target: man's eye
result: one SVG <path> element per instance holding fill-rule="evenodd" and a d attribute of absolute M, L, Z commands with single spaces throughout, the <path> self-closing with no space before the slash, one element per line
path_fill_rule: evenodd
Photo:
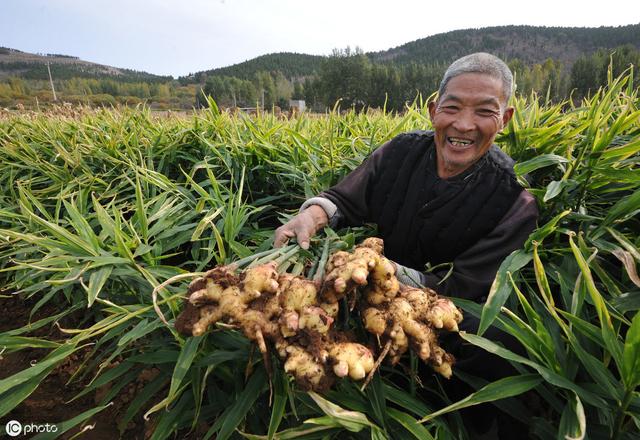
<path fill-rule="evenodd" d="M 458 109 L 458 107 L 454 106 L 442 106 L 441 109 L 446 112 L 456 112 Z"/>
<path fill-rule="evenodd" d="M 478 111 L 477 109 L 477 114 L 479 114 L 481 116 L 492 116 L 497 113 L 494 110 L 490 109 L 479 109 Z"/>

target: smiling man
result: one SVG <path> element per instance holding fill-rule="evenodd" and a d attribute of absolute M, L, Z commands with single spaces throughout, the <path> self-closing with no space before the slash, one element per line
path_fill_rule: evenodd
<path fill-rule="evenodd" d="M 399 135 L 380 147 L 361 165 L 336 185 L 304 203 L 298 215 L 275 231 L 275 246 L 281 246 L 294 236 L 303 247 L 308 246 L 309 238 L 328 223 L 333 226 L 356 225 L 369 221 L 378 225 L 378 234 L 384 241 L 385 255 L 396 263 L 398 280 L 407 285 L 431 287 L 441 295 L 454 296 L 484 303 L 499 266 L 508 254 L 521 247 L 536 225 L 537 207 L 534 198 L 518 184 L 513 168 L 513 160 L 492 143 L 511 118 L 515 109 L 508 106 L 513 86 L 512 74 L 504 62 L 490 54 L 476 53 L 456 60 L 445 72 L 436 101 L 428 104 L 434 131 L 416 131 Z M 474 391 L 455 377 L 455 371 L 462 370 L 491 382 L 514 373 L 508 362 L 477 348 L 468 346 L 455 334 L 444 335 L 442 345 L 457 358 L 453 379 L 448 385 L 451 399 L 460 399 Z M 496 417 L 496 410 L 488 404 L 467 409 L 464 418 L 474 424 L 479 432 L 485 431 Z M 526 428 L 516 424 L 507 416 L 499 415 L 500 438 L 512 438 Z M 520 351 L 518 343 L 510 336 L 491 327 L 484 336 L 497 341 L 514 351 Z M 473 333 L 477 331 L 480 320 L 467 314 L 458 328 Z"/>
<path fill-rule="evenodd" d="M 386 256 L 397 264 L 399 279 L 406 284 L 421 284 L 432 288 L 439 293 L 484 302 L 499 265 L 508 254 L 522 245 L 537 223 L 537 208 L 534 198 L 519 185 L 513 170 L 513 161 L 493 143 L 496 135 L 511 119 L 514 109 L 508 106 L 513 87 L 512 75 L 505 63 L 495 56 L 485 53 L 475 53 L 459 59 L 449 66 L 441 83 L 437 100 L 428 105 L 434 131 L 416 131 L 399 135 L 380 147 L 360 166 L 338 184 L 304 203 L 299 214 L 275 232 L 275 245 L 279 246 L 295 236 L 304 248 L 314 233 L 328 223 L 332 226 L 357 225 L 366 222 L 377 223 L 380 238 L 384 239 Z"/>
<path fill-rule="evenodd" d="M 438 175 L 442 178 L 452 177 L 464 171 L 476 162 L 489 150 L 497 133 L 506 125 L 513 115 L 514 107 L 507 107 L 501 79 L 478 73 L 465 73 L 450 79 L 442 90 L 442 95 L 437 102 L 429 103 L 429 111 L 436 134 L 435 143 L 437 151 Z"/>

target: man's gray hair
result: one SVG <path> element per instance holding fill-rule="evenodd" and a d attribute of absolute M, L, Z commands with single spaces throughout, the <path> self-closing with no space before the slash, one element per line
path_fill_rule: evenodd
<path fill-rule="evenodd" d="M 447 68 L 440 85 L 438 93 L 440 99 L 443 95 L 450 80 L 455 77 L 465 73 L 481 73 L 500 80 L 502 84 L 503 98 L 506 106 L 511 96 L 513 89 L 513 76 L 508 66 L 499 58 L 488 53 L 478 52 L 463 57 L 456 60 Z"/>

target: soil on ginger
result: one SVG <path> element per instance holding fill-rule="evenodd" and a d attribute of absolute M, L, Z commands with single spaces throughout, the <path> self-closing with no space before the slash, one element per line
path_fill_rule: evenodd
<path fill-rule="evenodd" d="M 4 424 L 14 419 L 22 424 L 57 424 L 70 419 L 96 406 L 107 389 L 99 389 L 71 402 L 68 402 L 83 390 L 85 384 L 93 376 L 88 374 L 82 383 L 68 381 L 92 350 L 90 346 L 75 352 L 48 375 L 34 392 L 9 413 L 0 419 L 0 432 L 4 433 Z M 155 369 L 144 370 L 138 379 L 122 389 L 113 400 L 114 404 L 58 438 L 69 439 L 79 432 L 83 426 L 92 425 L 93 429 L 84 432 L 79 438 L 100 440 L 117 439 L 120 435 L 117 424 L 126 411 L 128 405 L 148 380 L 158 373 Z M 0 333 L 21 327 L 29 323 L 29 315 L 34 303 L 24 301 L 16 295 L 9 298 L 0 298 Z M 0 353 L 0 380 L 26 369 L 46 356 L 50 349 L 26 349 L 11 353 Z M 123 438 L 141 440 L 148 437 L 150 429 L 139 414 L 128 426 Z M 45 326 L 26 335 L 62 342 L 67 336 L 60 332 L 56 326 Z M 38 311 L 31 322 L 59 313 L 59 309 L 52 305 L 47 304 Z M 64 327 L 73 327 L 74 319 L 79 319 L 80 315 L 67 317 L 59 324 Z"/>

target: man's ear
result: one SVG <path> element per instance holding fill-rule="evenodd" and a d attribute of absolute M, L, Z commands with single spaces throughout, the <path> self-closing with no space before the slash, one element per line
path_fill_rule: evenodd
<path fill-rule="evenodd" d="M 435 114 L 436 106 L 437 106 L 435 101 L 430 101 L 428 104 L 428 109 L 431 120 L 433 120 Z"/>
<path fill-rule="evenodd" d="M 507 126 L 508 122 L 510 121 L 513 116 L 515 110 L 514 107 L 507 107 L 504 112 L 502 118 L 502 122 L 503 128 Z"/>

